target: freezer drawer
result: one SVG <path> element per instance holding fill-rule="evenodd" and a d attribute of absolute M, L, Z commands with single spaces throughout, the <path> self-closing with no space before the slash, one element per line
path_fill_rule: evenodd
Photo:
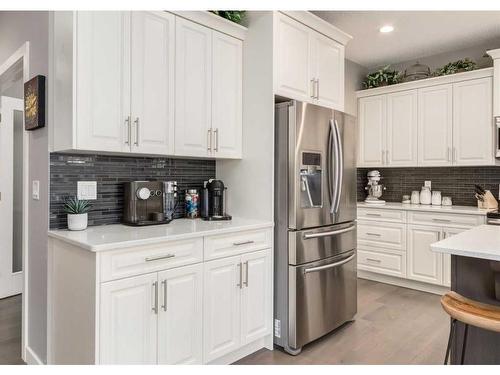
<path fill-rule="evenodd" d="M 289 232 L 289 265 L 296 265 L 303 264 L 339 255 L 346 252 L 356 249 L 356 225 L 355 221 L 331 226 L 305 230 Z"/>
<path fill-rule="evenodd" d="M 357 295 L 356 252 L 352 251 L 341 255 L 299 266 L 289 266 L 289 346 L 294 349 L 299 349 L 304 345 L 328 333 L 353 318 L 357 310 Z"/>

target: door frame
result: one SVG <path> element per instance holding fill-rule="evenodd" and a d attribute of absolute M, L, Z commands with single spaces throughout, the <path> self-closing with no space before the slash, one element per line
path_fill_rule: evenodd
<path fill-rule="evenodd" d="M 28 345 L 28 272 L 28 244 L 29 237 L 28 235 L 29 225 L 29 151 L 30 135 L 28 131 L 24 131 L 23 135 L 23 220 L 22 261 L 23 273 L 22 312 L 21 356 L 26 363 L 26 353 Z M 23 84 L 29 80 L 29 43 L 27 40 L 24 44 L 0 65 L 0 75 L 4 74 L 7 70 L 16 64 L 22 59 L 23 65 Z"/>

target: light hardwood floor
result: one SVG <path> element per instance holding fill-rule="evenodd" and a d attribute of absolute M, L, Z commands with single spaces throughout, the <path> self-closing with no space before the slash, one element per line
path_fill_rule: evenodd
<path fill-rule="evenodd" d="M 304 347 L 300 355 L 293 357 L 276 348 L 272 351 L 264 349 L 242 359 L 237 364 L 347 364 L 443 364 L 449 330 L 449 318 L 443 311 L 440 305 L 440 296 L 380 283 L 358 279 L 358 313 L 354 322 L 346 325 L 332 333 Z"/>
<path fill-rule="evenodd" d="M 0 365 L 17 364 L 24 364 L 21 358 L 21 327 L 22 305 L 22 299 L 21 295 L 0 299 Z"/>

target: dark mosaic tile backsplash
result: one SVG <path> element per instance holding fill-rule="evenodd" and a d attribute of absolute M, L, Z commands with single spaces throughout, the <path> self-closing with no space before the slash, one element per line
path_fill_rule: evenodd
<path fill-rule="evenodd" d="M 138 180 L 156 180 L 163 181 L 174 180 L 178 182 L 179 200 L 184 201 L 184 191 L 189 188 L 201 188 L 204 181 L 215 177 L 216 171 L 215 160 L 207 160 L 116 156 L 51 153 L 50 158 L 50 227 L 54 229 L 67 227 L 66 215 L 62 210 L 65 199 L 69 196 L 76 196 L 77 190 L 77 181 L 97 181 L 97 201 L 92 201 L 93 206 L 89 216 L 89 225 L 98 225 L 118 223 L 122 221 L 123 201 L 123 182 Z M 179 204 L 175 217 L 182 217 L 184 213 L 184 205 Z"/>
<path fill-rule="evenodd" d="M 442 196 L 451 196 L 454 205 L 459 205 L 476 206 L 477 202 L 474 196 L 474 184 L 478 184 L 491 191 L 494 197 L 498 199 L 498 193 L 500 181 L 500 167 L 429 167 L 407 168 L 378 168 L 383 178 L 382 183 L 387 187 L 381 199 L 391 202 L 401 202 L 403 193 L 410 195 L 412 190 L 420 190 L 423 185 L 425 180 L 431 180 L 432 184 L 432 190 L 441 191 Z M 367 193 L 364 189 L 367 182 L 366 173 L 375 168 L 357 168 L 357 195 L 358 201 L 362 201 L 366 198 Z"/>

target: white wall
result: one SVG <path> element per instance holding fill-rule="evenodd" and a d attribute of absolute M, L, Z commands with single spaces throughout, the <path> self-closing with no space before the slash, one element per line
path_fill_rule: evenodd
<path fill-rule="evenodd" d="M 46 362 L 46 328 L 47 292 L 46 288 L 47 272 L 47 246 L 48 212 L 48 135 L 47 127 L 51 125 L 47 123 L 45 128 L 30 132 L 30 159 L 29 163 L 30 175 L 30 180 L 40 180 L 40 201 L 29 200 L 29 242 L 28 246 L 29 260 L 29 290 L 28 345 L 42 361 Z M 14 12 L 0 11 L 0 62 L 4 61 L 26 42 L 30 41 L 30 59 L 29 64 L 30 78 L 37 75 L 48 75 L 48 12 Z"/>
<path fill-rule="evenodd" d="M 217 160 L 217 178 L 222 179 L 227 186 L 229 192 L 228 213 L 237 216 L 271 221 L 273 217 L 274 143 L 274 106 L 273 83 L 272 40 L 273 31 L 272 12 L 252 12 L 247 13 L 246 19 L 249 28 L 247 36 L 244 42 L 243 55 L 243 160 Z"/>
<path fill-rule="evenodd" d="M 345 62 L 345 106 L 344 112 L 357 117 L 357 104 L 356 91 L 362 89 L 362 82 L 364 78 L 368 72 L 368 69 L 352 61 L 346 59 Z"/>

